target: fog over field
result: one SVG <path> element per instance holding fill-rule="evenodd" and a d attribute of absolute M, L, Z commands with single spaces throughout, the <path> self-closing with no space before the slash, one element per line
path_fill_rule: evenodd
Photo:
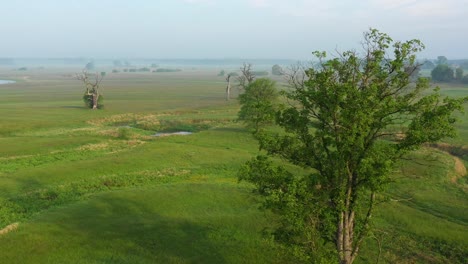
<path fill-rule="evenodd" d="M 468 264 L 468 0 L 34 0 L 0 0 L 0 264 L 137 264 L 174 263 L 232 264 L 243 263 L 268 264 L 334 263 L 345 264 L 395 263 Z"/>
<path fill-rule="evenodd" d="M 345 50 L 352 47 L 359 49 L 362 33 L 370 27 L 379 29 L 398 40 L 417 38 L 423 41 L 427 48 L 420 56 L 424 58 L 434 58 L 441 54 L 450 59 L 465 59 L 468 53 L 468 16 L 468 0 L 391 0 L 339 1 L 298 0 L 285 1 L 275 0 L 242 0 L 238 1 L 216 0 L 185 0 L 161 1 L 137 0 L 133 1 L 115 0 L 76 0 L 70 1 L 48 0 L 41 1 L 17 0 L 13 1 L 2 1 L 2 14 L 0 18 L 0 30 L 2 37 L 0 48 L 0 58 L 68 58 L 72 57 L 101 58 L 166 58 L 213 59 L 236 58 L 240 59 L 275 58 L 302 60 L 311 58 L 310 53 L 315 50 Z"/>

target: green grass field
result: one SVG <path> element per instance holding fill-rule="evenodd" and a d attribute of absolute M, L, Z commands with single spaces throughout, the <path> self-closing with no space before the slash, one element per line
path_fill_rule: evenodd
<path fill-rule="evenodd" d="M 108 74 L 103 83 L 105 110 L 96 111 L 85 109 L 81 100 L 83 89 L 79 81 L 73 79 L 73 69 L 15 72 L 0 68 L 0 79 L 15 79 L 17 83 L 0 86 L 0 230 L 9 226 L 10 231 L 0 235 L 0 263 L 298 263 L 290 254 L 271 240 L 264 230 L 275 226 L 275 216 L 258 209 L 260 202 L 251 192 L 253 186 L 238 182 L 236 174 L 239 167 L 258 152 L 257 143 L 243 126 L 235 121 L 239 106 L 235 100 L 224 101 L 225 78 L 215 76 L 219 71 L 186 71 L 174 73 L 131 73 Z M 468 181 L 461 171 L 460 164 L 468 165 L 468 153 L 462 150 L 468 146 L 468 118 L 460 115 L 460 137 L 446 141 L 447 148 L 425 147 L 402 164 L 387 192 L 392 199 L 378 208 L 375 223 L 376 232 L 366 242 L 359 263 L 409 263 L 464 263 L 468 257 Z M 456 97 L 468 94 L 468 88 L 452 85 L 443 87 L 442 92 Z M 153 137 L 157 131 L 188 130 L 196 133 L 186 136 Z M 446 152 L 454 147 L 458 147 L 457 158 Z"/>

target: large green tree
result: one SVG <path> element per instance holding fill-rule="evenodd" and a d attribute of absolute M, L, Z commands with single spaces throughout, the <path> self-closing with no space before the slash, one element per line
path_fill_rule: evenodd
<path fill-rule="evenodd" d="M 448 59 L 444 56 L 438 56 L 437 59 L 437 64 L 440 65 L 447 65 L 448 63 Z"/>
<path fill-rule="evenodd" d="M 464 73 L 463 68 L 459 67 L 457 69 L 456 67 L 455 74 L 455 78 L 457 81 L 461 81 L 463 79 Z"/>
<path fill-rule="evenodd" d="M 453 111 L 462 110 L 462 105 L 468 98 L 457 99 L 443 98 L 436 89 L 429 93 L 428 79 L 420 78 L 415 82 L 411 81 L 412 69 L 418 69 L 415 54 L 425 47 L 419 40 L 395 42 L 387 35 L 372 29 L 364 34 L 364 52 L 360 54 L 354 51 L 341 52 L 338 57 L 328 59 L 325 52 L 314 52 L 319 61 L 316 67 L 305 69 L 306 79 L 298 78 L 291 74 L 292 89 L 286 93 L 289 105 L 277 113 L 277 124 L 283 128 L 284 132 L 259 133 L 258 137 L 261 149 L 266 150 L 266 155 L 260 155 L 248 162 L 239 172 L 240 179 L 249 181 L 255 184 L 257 192 L 265 197 L 265 206 L 280 216 L 280 226 L 275 233 L 275 238 L 286 243 L 299 255 L 313 262 L 329 261 L 350 264 L 356 259 L 364 238 L 370 233 L 373 210 L 385 187 L 390 181 L 398 160 L 427 142 L 432 142 L 455 135 Z M 278 165 L 268 157 L 281 157 L 289 166 Z M 293 166 L 303 167 L 301 171 Z"/>
<path fill-rule="evenodd" d="M 260 78 L 253 81 L 248 85 L 246 87 L 244 93 L 239 95 L 239 101 L 241 105 L 241 108 L 238 114 L 238 118 L 246 123 L 249 128 L 253 128 L 256 134 L 262 126 L 273 123 L 275 116 L 275 111 L 277 108 L 277 103 L 279 94 L 276 88 L 276 84 L 273 80 L 266 78 Z"/>
<path fill-rule="evenodd" d="M 443 82 L 450 82 L 454 80 L 454 73 L 453 69 L 449 66 L 445 64 L 438 64 L 431 72 L 431 76 L 434 81 Z"/>

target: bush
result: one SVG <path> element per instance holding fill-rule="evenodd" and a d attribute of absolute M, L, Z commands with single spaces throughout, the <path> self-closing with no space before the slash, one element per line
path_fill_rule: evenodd
<path fill-rule="evenodd" d="M 130 138 L 131 134 L 131 129 L 127 127 L 121 127 L 118 129 L 118 133 L 117 138 L 125 140 L 128 140 Z"/>
<path fill-rule="evenodd" d="M 90 108 L 91 109 L 93 108 L 92 95 L 84 94 L 83 96 L 83 100 L 85 104 L 86 108 Z M 104 107 L 103 103 L 104 99 L 102 95 L 99 95 L 98 100 L 98 109 L 103 109 Z"/>
<path fill-rule="evenodd" d="M 161 132 L 178 132 L 182 131 L 191 132 L 196 132 L 208 129 L 210 125 L 203 122 L 198 123 L 185 121 L 175 120 L 161 120 L 160 123 L 160 127 L 158 131 Z"/>

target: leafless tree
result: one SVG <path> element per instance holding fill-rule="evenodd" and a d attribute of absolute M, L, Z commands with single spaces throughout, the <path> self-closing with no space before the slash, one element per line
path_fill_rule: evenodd
<path fill-rule="evenodd" d="M 297 63 L 296 65 L 291 65 L 293 66 L 288 67 L 288 69 L 284 71 L 283 72 L 284 77 L 287 82 L 289 87 L 296 89 L 303 89 L 304 85 L 304 83 L 307 79 L 307 75 L 305 71 L 309 66 L 305 65 L 301 63 Z"/>
<path fill-rule="evenodd" d="M 98 109 L 98 104 L 99 96 L 101 95 L 100 90 L 100 85 L 104 77 L 103 73 L 90 74 L 86 69 L 82 69 L 82 73 L 76 75 L 76 78 L 81 81 L 82 81 L 85 86 L 85 97 L 86 97 L 90 98 L 91 102 L 93 103 L 89 105 L 92 106 L 92 109 Z"/>
<path fill-rule="evenodd" d="M 230 74 L 228 74 L 226 78 L 227 83 L 226 92 L 226 101 L 229 101 L 230 99 L 231 86 L 230 79 L 232 75 Z"/>
<path fill-rule="evenodd" d="M 244 90 L 255 78 L 255 76 L 252 72 L 252 64 L 243 63 L 243 67 L 240 68 L 241 72 L 241 75 L 237 77 L 237 81 L 239 82 L 238 87 L 240 92 Z"/>

